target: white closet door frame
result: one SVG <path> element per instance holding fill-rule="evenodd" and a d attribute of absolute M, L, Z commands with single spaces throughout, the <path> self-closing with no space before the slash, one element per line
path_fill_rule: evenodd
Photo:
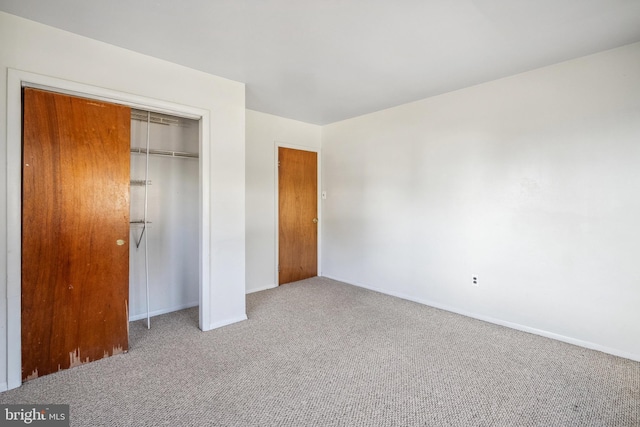
<path fill-rule="evenodd" d="M 22 87 L 31 87 L 128 106 L 139 109 L 197 120 L 200 124 L 199 141 L 200 193 L 199 220 L 200 224 L 199 303 L 199 326 L 202 331 L 211 329 L 210 318 L 210 202 L 210 152 L 208 143 L 203 143 L 210 133 L 210 118 L 208 110 L 173 103 L 42 75 L 9 68 L 7 86 L 7 183 L 18 183 L 7 187 L 7 357 L 8 389 L 15 388 L 22 384 L 21 365 L 21 233 L 22 155 Z"/>

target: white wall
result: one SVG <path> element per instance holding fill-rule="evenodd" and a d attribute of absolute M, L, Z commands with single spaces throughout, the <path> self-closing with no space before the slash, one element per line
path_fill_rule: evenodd
<path fill-rule="evenodd" d="M 7 214 L 8 188 L 16 188 L 19 182 L 7 182 L 7 105 L 7 80 L 8 68 L 16 69 L 138 96 L 193 107 L 210 113 L 210 133 L 203 136 L 205 145 L 209 148 L 211 170 L 208 184 L 211 209 L 204 221 L 210 225 L 210 282 L 206 284 L 210 300 L 209 327 L 219 326 L 245 318 L 244 255 L 245 245 L 244 226 L 245 204 L 244 85 L 49 27 L 0 12 L 0 82 L 0 143 L 0 221 L 0 291 L 15 304 L 20 295 L 7 295 Z M 7 388 L 7 343 L 16 346 L 15 337 L 7 338 L 7 300 L 4 296 L 0 301 L 0 389 Z"/>
<path fill-rule="evenodd" d="M 321 127 L 247 109 L 246 114 L 246 289 L 247 293 L 275 287 L 277 282 L 275 269 L 276 263 L 275 247 L 276 243 L 276 167 L 276 144 L 280 143 L 301 148 L 320 149 Z"/>
<path fill-rule="evenodd" d="M 324 204 L 323 275 L 384 292 L 640 360 L 640 44 L 635 44 L 329 125 L 322 128 L 323 178 L 328 197 Z M 471 276 L 479 276 L 479 287 L 471 286 Z"/>

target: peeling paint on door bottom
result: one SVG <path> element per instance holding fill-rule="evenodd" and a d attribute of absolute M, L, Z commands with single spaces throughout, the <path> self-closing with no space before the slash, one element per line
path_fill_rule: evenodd
<path fill-rule="evenodd" d="M 24 381 L 29 381 L 38 378 L 39 374 L 38 373 L 38 369 L 36 368 L 33 372 L 24 379 Z"/>
<path fill-rule="evenodd" d="M 113 347 L 111 355 L 112 356 L 118 355 L 124 353 L 123 347 L 121 346 L 116 346 L 118 347 Z"/>
<path fill-rule="evenodd" d="M 70 363 L 69 368 L 71 368 L 82 365 L 82 364 L 91 362 L 90 361 L 88 356 L 84 362 L 80 357 L 80 350 L 79 348 L 69 353 L 70 359 Z"/>

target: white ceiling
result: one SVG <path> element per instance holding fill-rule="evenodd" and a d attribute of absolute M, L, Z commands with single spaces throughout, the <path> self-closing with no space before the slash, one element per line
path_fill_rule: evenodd
<path fill-rule="evenodd" d="M 326 124 L 592 53 L 640 41 L 640 0 L 189 0 L 0 0 L 0 10 L 99 40 L 220 76 L 246 83 L 246 108 L 317 124 Z"/>

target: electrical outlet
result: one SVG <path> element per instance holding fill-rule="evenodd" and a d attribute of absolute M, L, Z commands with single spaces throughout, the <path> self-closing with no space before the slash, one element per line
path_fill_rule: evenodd
<path fill-rule="evenodd" d="M 475 287 L 479 286 L 478 280 L 478 276 L 472 276 L 472 286 L 477 286 Z"/>

